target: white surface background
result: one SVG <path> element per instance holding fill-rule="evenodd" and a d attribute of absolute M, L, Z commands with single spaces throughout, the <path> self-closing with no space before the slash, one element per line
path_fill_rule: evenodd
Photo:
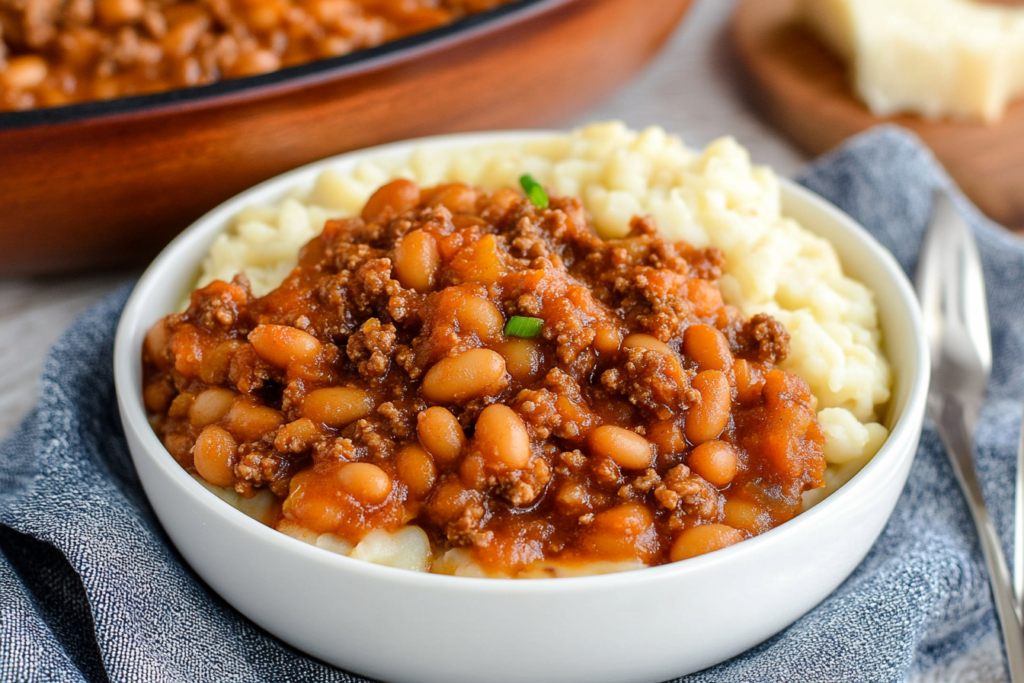
<path fill-rule="evenodd" d="M 656 124 L 682 137 L 689 146 L 700 147 L 721 135 L 732 135 L 749 149 L 755 162 L 771 165 L 780 173 L 791 177 L 808 159 L 779 136 L 751 110 L 742 93 L 742 83 L 728 38 L 727 21 L 736 0 L 700 0 L 655 61 L 628 86 L 566 126 L 592 121 L 622 119 L 633 128 Z M 0 280 L 0 397 L 0 438 L 13 429 L 34 404 L 46 350 L 82 310 L 133 274 L 127 272 L 73 277 Z M 999 640 L 993 634 L 963 659 L 914 679 L 915 683 L 961 682 L 966 683 L 994 683 L 1004 680 Z"/>

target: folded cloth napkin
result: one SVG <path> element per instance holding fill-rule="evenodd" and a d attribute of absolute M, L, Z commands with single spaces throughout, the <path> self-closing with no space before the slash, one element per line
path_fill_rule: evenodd
<path fill-rule="evenodd" d="M 364 680 L 308 658 L 263 632 L 222 601 L 181 560 L 152 514 L 131 464 L 115 406 L 111 360 L 115 326 L 129 291 L 125 286 L 84 314 L 52 349 L 42 379 L 38 406 L 0 447 L 0 681 L 182 682 L 187 681 L 359 681 Z M 692 682 L 750 681 L 876 683 L 901 680 L 934 669 L 969 651 L 996 629 L 985 570 L 966 508 L 933 428 L 927 425 L 909 482 L 885 531 L 864 562 L 832 596 L 781 634 L 733 660 L 681 680 Z M 913 136 L 897 128 L 881 128 L 859 137 L 813 164 L 801 182 L 859 219 L 913 273 L 933 189 L 950 182 Z M 1010 537 L 1013 471 L 1024 384 L 1024 244 L 987 220 L 960 198 L 961 208 L 974 226 L 984 262 L 992 317 L 995 371 L 978 432 L 979 471 L 1007 549 Z"/>

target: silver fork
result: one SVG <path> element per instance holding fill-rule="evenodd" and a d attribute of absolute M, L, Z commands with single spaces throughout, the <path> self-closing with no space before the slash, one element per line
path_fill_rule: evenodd
<path fill-rule="evenodd" d="M 1024 623 L 1024 421 L 1022 426 L 1019 438 L 1017 461 L 1015 493 L 1014 528 L 1014 562 L 1013 577 L 1018 619 Z"/>
<path fill-rule="evenodd" d="M 936 192 L 932 216 L 922 248 L 916 283 L 930 345 L 932 368 L 928 408 L 937 427 L 978 531 L 980 543 L 990 576 L 990 586 L 1004 640 L 1011 682 L 1024 683 L 1024 634 L 1018 617 L 1012 579 L 992 519 L 987 512 L 974 464 L 973 442 L 977 418 L 983 403 L 992 364 L 990 334 L 981 262 L 972 233 L 945 192 Z"/>

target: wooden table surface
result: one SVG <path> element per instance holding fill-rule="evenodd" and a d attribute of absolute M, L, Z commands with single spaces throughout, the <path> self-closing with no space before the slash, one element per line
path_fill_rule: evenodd
<path fill-rule="evenodd" d="M 721 135 L 732 135 L 750 150 L 755 162 L 771 165 L 782 175 L 795 175 L 808 159 L 754 114 L 743 94 L 738 65 L 727 35 L 727 22 L 735 0 L 700 0 L 660 56 L 635 80 L 599 106 L 563 124 L 567 127 L 590 121 L 622 119 L 633 128 L 656 124 L 682 136 L 688 145 L 699 148 Z M 81 311 L 118 285 L 139 274 L 131 271 L 80 276 L 0 280 L 0 409 L 0 437 L 10 432 L 33 406 L 46 351 Z M 917 683 L 962 680 L 991 683 L 1003 680 L 998 640 L 989 639 L 963 659 L 914 679 Z"/>

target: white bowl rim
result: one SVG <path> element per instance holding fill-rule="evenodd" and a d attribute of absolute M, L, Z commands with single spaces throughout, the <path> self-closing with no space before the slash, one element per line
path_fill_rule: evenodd
<path fill-rule="evenodd" d="M 929 377 L 929 357 L 920 312 L 916 305 L 907 306 L 913 336 L 915 367 L 910 369 L 911 385 L 906 403 L 882 447 L 857 474 L 822 501 L 792 519 L 760 535 L 718 551 L 679 562 L 616 573 L 544 580 L 467 577 L 421 572 L 378 565 L 321 549 L 289 536 L 255 520 L 211 493 L 174 460 L 152 430 L 140 401 L 141 390 L 129 384 L 131 364 L 140 363 L 141 350 L 131 343 L 133 330 L 137 329 L 146 291 L 153 286 L 164 263 L 192 241 L 222 228 L 239 210 L 255 202 L 251 197 L 277 190 L 279 199 L 300 184 L 299 178 L 352 160 L 410 152 L 421 146 L 460 146 L 541 140 L 566 133 L 553 130 L 505 130 L 421 137 L 348 152 L 304 165 L 255 185 L 210 210 L 178 235 L 153 261 L 137 282 L 124 309 L 116 335 L 114 356 L 115 388 L 125 416 L 131 421 L 123 429 L 132 429 L 162 472 L 209 510 L 241 526 L 279 552 L 291 553 L 311 562 L 334 564 L 340 572 L 352 572 L 381 580 L 393 580 L 430 588 L 456 588 L 473 592 L 527 594 L 555 591 L 589 591 L 642 581 L 674 579 L 679 575 L 737 559 L 784 535 L 800 534 L 800 529 L 849 497 L 868 494 L 875 480 L 885 476 L 885 470 L 902 457 L 894 445 L 917 437 L 908 431 L 915 429 L 911 416 L 924 411 Z M 787 194 L 809 204 L 856 235 L 895 284 L 902 302 L 916 302 L 916 294 L 898 262 L 865 228 L 829 201 L 785 177 L 778 177 L 785 205 Z"/>

